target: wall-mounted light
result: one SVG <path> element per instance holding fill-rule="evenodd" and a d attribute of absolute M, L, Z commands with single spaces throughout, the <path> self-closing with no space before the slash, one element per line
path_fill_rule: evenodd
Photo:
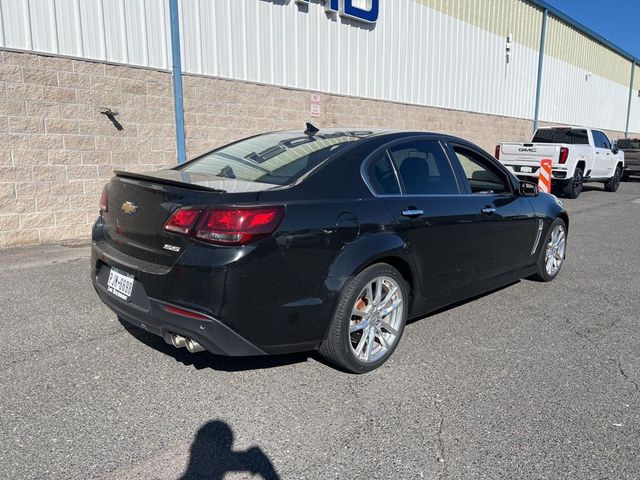
<path fill-rule="evenodd" d="M 585 75 L 585 81 L 589 81 L 591 78 L 593 74 L 589 72 L 588 71 Z"/>
<path fill-rule="evenodd" d="M 506 55 L 506 63 L 510 63 L 510 58 L 513 40 L 513 36 L 510 32 L 507 36 L 505 45 Z"/>

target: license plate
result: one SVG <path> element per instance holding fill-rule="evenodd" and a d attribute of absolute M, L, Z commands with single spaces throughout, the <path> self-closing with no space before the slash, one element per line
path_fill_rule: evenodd
<path fill-rule="evenodd" d="M 114 295 L 124 300 L 128 300 L 131 295 L 134 282 L 134 277 L 130 274 L 112 267 L 110 271 L 107 283 L 107 290 Z"/>
<path fill-rule="evenodd" d="M 532 173 L 532 167 L 526 166 L 522 166 L 521 168 L 521 172 L 524 173 Z"/>

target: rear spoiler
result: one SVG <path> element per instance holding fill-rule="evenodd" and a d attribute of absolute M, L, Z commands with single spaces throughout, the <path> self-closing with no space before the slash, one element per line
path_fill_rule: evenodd
<path fill-rule="evenodd" d="M 150 174 L 137 173 L 119 170 L 114 170 L 113 172 L 117 177 L 126 178 L 145 181 L 157 184 L 173 186 L 186 189 L 222 193 L 228 193 L 224 190 L 208 187 L 207 186 L 187 181 L 181 181 Z"/>

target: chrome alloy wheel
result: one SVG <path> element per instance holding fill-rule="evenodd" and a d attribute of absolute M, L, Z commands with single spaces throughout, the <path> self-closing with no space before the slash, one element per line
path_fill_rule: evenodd
<path fill-rule="evenodd" d="M 360 293 L 352 309 L 351 320 L 349 326 L 349 339 L 352 350 L 357 359 L 365 363 L 372 363 L 377 361 L 393 348 L 398 339 L 404 306 L 402 293 L 399 285 L 396 280 L 388 276 L 381 276 L 370 281 Z"/>
<path fill-rule="evenodd" d="M 548 244 L 547 245 L 545 255 L 545 265 L 546 273 L 551 277 L 555 276 L 558 272 L 565 257 L 566 239 L 565 229 L 563 225 L 556 225 L 553 230 Z"/>

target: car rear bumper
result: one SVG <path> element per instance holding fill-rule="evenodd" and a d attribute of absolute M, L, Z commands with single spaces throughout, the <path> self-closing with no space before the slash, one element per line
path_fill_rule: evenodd
<path fill-rule="evenodd" d="M 525 165 L 524 163 L 516 164 L 502 164 L 509 169 L 513 173 L 521 180 L 537 183 L 539 176 L 539 172 L 540 166 L 535 164 Z M 563 182 L 568 180 L 567 174 L 568 174 L 566 170 L 556 169 L 552 169 L 552 181 L 557 182 Z M 523 171 L 523 169 L 530 170 L 532 171 Z"/>
<path fill-rule="evenodd" d="M 108 292 L 106 286 L 106 273 L 93 270 L 92 275 L 93 285 L 102 302 L 106 305 L 121 319 L 144 330 L 163 337 L 167 343 L 171 344 L 171 335 L 174 334 L 195 340 L 207 350 L 215 354 L 230 356 L 248 356 L 265 355 L 265 352 L 219 321 L 212 317 L 197 312 L 202 318 L 197 319 L 166 311 L 166 307 L 182 308 L 162 301 L 147 297 L 143 305 L 137 304 L 123 300 Z"/>
<path fill-rule="evenodd" d="M 122 319 L 167 339 L 173 334 L 191 338 L 213 353 L 236 356 L 288 353 L 314 350 L 320 345 L 327 331 L 336 298 L 349 277 L 322 279 L 305 278 L 284 261 L 279 248 L 264 244 L 236 251 L 230 249 L 216 250 L 206 245 L 191 244 L 183 250 L 174 265 L 168 266 L 146 261 L 123 252 L 105 238 L 102 221 L 98 219 L 93 229 L 91 268 L 93 284 L 101 300 Z M 133 291 L 126 301 L 107 291 L 107 280 L 112 267 L 134 276 Z M 165 310 L 166 305 L 197 313 L 204 319 L 195 319 Z"/>

